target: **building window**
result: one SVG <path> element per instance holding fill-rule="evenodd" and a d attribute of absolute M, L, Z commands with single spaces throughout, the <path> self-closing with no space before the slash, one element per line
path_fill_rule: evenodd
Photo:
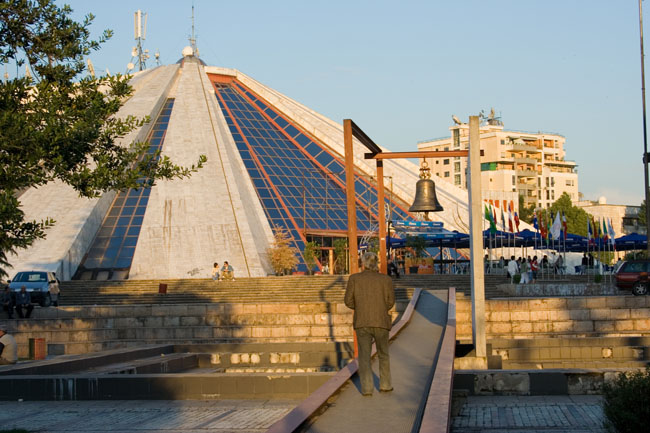
<path fill-rule="evenodd" d="M 454 177 L 454 184 L 459 186 L 461 183 L 461 175 L 459 174 L 455 174 Z M 490 181 L 492 180 L 491 178 Z"/>
<path fill-rule="evenodd" d="M 554 190 L 551 190 L 551 200 L 554 200 L 555 198 Z"/>
<path fill-rule="evenodd" d="M 548 190 L 546 190 L 546 200 L 549 200 L 550 198 L 550 191 Z"/>
<path fill-rule="evenodd" d="M 450 172 L 446 171 L 448 172 L 444 172 L 444 177 L 446 178 L 450 177 Z"/>
<path fill-rule="evenodd" d="M 549 187 L 550 183 L 550 181 L 548 177 L 546 177 L 546 187 Z"/>
<path fill-rule="evenodd" d="M 454 147 L 460 147 L 460 134 L 458 129 L 455 129 L 452 131 L 453 135 L 453 143 Z"/>
<path fill-rule="evenodd" d="M 566 180 L 566 186 L 573 186 L 573 180 Z"/>
<path fill-rule="evenodd" d="M 435 163 L 438 164 L 439 164 L 439 160 L 436 159 Z"/>
<path fill-rule="evenodd" d="M 501 139 L 500 142 L 501 145 L 504 145 L 505 144 L 505 140 L 503 139 Z"/>
<path fill-rule="evenodd" d="M 450 164 L 450 160 L 448 159 L 444 159 L 443 162 L 444 165 L 448 165 Z"/>
<path fill-rule="evenodd" d="M 454 170 L 455 172 L 459 172 L 461 171 L 460 162 L 455 162 L 454 165 Z"/>
<path fill-rule="evenodd" d="M 553 176 L 551 179 L 551 186 L 554 187 L 555 185 L 555 179 Z"/>
<path fill-rule="evenodd" d="M 445 148 L 444 146 L 444 151 L 449 151 L 449 147 L 447 145 Z"/>
<path fill-rule="evenodd" d="M 516 179 L 514 175 L 512 177 L 512 185 L 515 185 L 516 183 Z"/>

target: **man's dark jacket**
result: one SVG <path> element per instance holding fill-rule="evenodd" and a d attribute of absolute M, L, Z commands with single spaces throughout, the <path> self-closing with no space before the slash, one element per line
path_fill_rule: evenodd
<path fill-rule="evenodd" d="M 28 292 L 22 293 L 24 292 L 17 292 L 16 295 L 16 305 L 27 305 L 31 303 L 31 294 Z"/>
<path fill-rule="evenodd" d="M 348 282 L 344 300 L 347 307 L 354 310 L 354 318 L 353 325 L 355 329 L 359 328 L 370 327 L 389 329 L 391 328 L 391 318 L 388 312 L 395 302 L 395 297 L 392 279 L 386 275 L 370 270 L 364 270 L 364 271 L 350 276 Z"/>

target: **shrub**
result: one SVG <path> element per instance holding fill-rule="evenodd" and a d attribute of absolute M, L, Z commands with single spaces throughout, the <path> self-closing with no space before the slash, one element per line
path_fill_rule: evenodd
<path fill-rule="evenodd" d="M 298 257 L 299 251 L 295 248 L 291 246 L 291 241 L 288 232 L 284 229 L 280 227 L 273 227 L 274 237 L 274 242 L 273 246 L 267 249 L 267 253 L 272 266 L 276 274 L 279 275 L 289 273 L 298 263 Z"/>
<path fill-rule="evenodd" d="M 646 367 L 646 370 L 619 374 L 613 382 L 603 384 L 603 410 L 606 418 L 605 426 L 609 432 L 628 433 L 646 431 L 650 423 L 650 367 Z"/>
<path fill-rule="evenodd" d="M 317 253 L 319 246 L 316 242 L 311 241 L 305 243 L 303 255 L 308 272 L 309 275 L 311 275 L 317 260 Z"/>
<path fill-rule="evenodd" d="M 517 274 L 513 276 L 513 283 L 515 284 L 519 284 L 521 280 L 521 274 Z"/>
<path fill-rule="evenodd" d="M 603 276 L 600 274 L 596 274 L 594 277 L 594 282 L 598 284 L 602 282 Z"/>

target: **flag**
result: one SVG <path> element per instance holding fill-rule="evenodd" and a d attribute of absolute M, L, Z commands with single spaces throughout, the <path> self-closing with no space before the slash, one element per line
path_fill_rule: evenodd
<path fill-rule="evenodd" d="M 592 227 L 588 217 L 587 223 L 588 229 L 588 243 L 589 245 L 593 245 L 594 242 L 593 239 Z"/>
<path fill-rule="evenodd" d="M 495 232 L 497 229 L 496 227 L 498 219 L 497 218 L 496 210 L 493 206 L 492 209 L 493 221 L 495 225 Z"/>
<path fill-rule="evenodd" d="M 606 218 L 603 218 L 602 221 L 603 239 L 606 242 L 608 242 L 608 233 L 606 223 Z"/>
<path fill-rule="evenodd" d="M 486 203 L 485 206 L 485 217 L 488 221 L 490 225 L 490 233 L 494 234 L 496 231 L 496 226 L 491 212 Z"/>
<path fill-rule="evenodd" d="M 508 205 L 508 218 L 509 228 L 509 232 L 514 233 L 513 227 L 512 214 L 512 209 L 509 203 Z"/>
<path fill-rule="evenodd" d="M 538 223 L 537 214 L 536 211 L 533 215 L 533 226 L 537 232 L 539 228 Z"/>
<path fill-rule="evenodd" d="M 547 236 L 546 230 L 546 226 L 544 221 L 542 212 L 540 210 L 539 217 L 539 223 L 541 235 L 541 237 L 545 239 Z"/>
<path fill-rule="evenodd" d="M 609 219 L 608 222 L 609 232 L 610 238 L 610 242 L 613 246 L 615 249 L 615 233 L 613 227 L 611 223 L 611 219 Z"/>
<path fill-rule="evenodd" d="M 515 210 L 514 215 L 515 224 L 517 231 L 518 234 L 519 232 L 519 227 L 520 223 L 518 215 L 518 214 Z"/>
<path fill-rule="evenodd" d="M 503 208 L 501 208 L 502 227 L 502 231 L 505 232 L 506 232 L 506 223 L 504 215 Z"/>
<path fill-rule="evenodd" d="M 568 239 L 567 238 L 568 229 L 567 226 L 567 221 L 565 213 L 563 211 L 562 216 L 562 220 L 563 232 L 564 240 Z"/>
<path fill-rule="evenodd" d="M 556 216 L 551 228 L 551 235 L 554 241 L 560 238 L 561 234 L 562 223 L 561 222 L 560 212 L 558 211 L 557 210 Z"/>
<path fill-rule="evenodd" d="M 547 225 L 547 241 L 550 241 L 551 239 L 551 231 L 552 227 L 551 225 L 552 215 L 550 215 L 548 216 Z"/>

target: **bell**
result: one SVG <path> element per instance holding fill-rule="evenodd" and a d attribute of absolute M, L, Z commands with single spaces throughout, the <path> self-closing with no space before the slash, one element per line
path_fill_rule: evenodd
<path fill-rule="evenodd" d="M 420 178 L 416 185 L 416 193 L 414 201 L 412 205 L 409 209 L 409 212 L 438 212 L 444 210 L 437 199 L 435 188 L 435 183 L 430 179 L 430 175 L 428 165 L 425 160 L 420 169 Z"/>

